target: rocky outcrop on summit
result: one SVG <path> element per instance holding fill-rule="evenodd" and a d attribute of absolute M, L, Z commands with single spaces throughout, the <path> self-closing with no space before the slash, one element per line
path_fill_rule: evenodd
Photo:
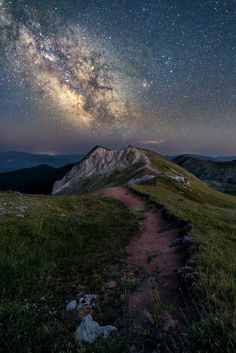
<path fill-rule="evenodd" d="M 90 152 L 85 157 L 82 161 L 74 166 L 61 180 L 56 182 L 54 185 L 52 193 L 55 194 L 64 194 L 80 193 L 94 190 L 101 187 L 110 185 L 111 186 L 119 184 L 127 184 L 132 179 L 141 178 L 148 174 L 157 175 L 158 173 L 150 167 L 150 161 L 142 150 L 129 145 L 128 148 L 117 150 L 110 150 L 100 146 L 97 146 Z"/>

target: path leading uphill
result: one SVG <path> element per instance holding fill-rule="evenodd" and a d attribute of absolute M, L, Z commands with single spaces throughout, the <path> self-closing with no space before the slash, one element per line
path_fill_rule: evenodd
<path fill-rule="evenodd" d="M 139 221 L 139 229 L 126 248 L 128 254 L 127 261 L 129 267 L 134 270 L 140 267 L 140 285 L 137 291 L 132 294 L 129 300 L 129 307 L 130 317 L 133 323 L 133 327 L 138 330 L 145 326 L 148 319 L 152 319 L 148 313 L 153 314 L 153 304 L 156 304 L 156 310 L 159 311 L 158 305 L 163 302 L 172 309 L 167 309 L 162 312 L 163 328 L 166 331 L 176 331 L 181 325 L 181 318 L 177 309 L 178 305 L 178 289 L 180 280 L 177 272 L 184 262 L 184 252 L 182 248 L 172 247 L 168 246 L 180 235 L 183 235 L 183 229 L 176 225 L 170 223 L 163 218 L 162 210 L 149 203 L 140 196 L 134 193 L 130 190 L 122 187 L 113 187 L 99 191 L 104 196 L 114 198 L 120 201 L 127 207 L 131 209 L 144 209 L 144 218 Z"/>

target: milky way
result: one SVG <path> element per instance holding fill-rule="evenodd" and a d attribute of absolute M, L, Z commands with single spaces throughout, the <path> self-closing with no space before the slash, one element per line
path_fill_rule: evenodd
<path fill-rule="evenodd" d="M 195 2 L 142 0 L 132 1 L 101 0 L 93 1 L 54 0 L 50 1 L 22 0 L 0 1 L 0 128 L 0 149 L 23 149 L 41 152 L 72 152 L 85 151 L 96 143 L 119 147 L 130 143 L 159 150 L 164 153 L 189 152 L 220 154 L 236 154 L 235 34 L 235 1 L 201 1 Z"/>
<path fill-rule="evenodd" d="M 30 21 L 27 25 L 14 21 L 10 13 L 7 9 L 6 4 L 2 3 L 1 23 L 4 29 L 4 38 L 5 52 L 8 58 L 11 71 L 15 79 L 21 86 L 25 85 L 30 86 L 34 93 L 35 100 L 43 99 L 53 110 L 58 112 L 60 119 L 71 121 L 75 127 L 86 128 L 96 132 L 100 128 L 104 129 L 108 128 L 127 129 L 127 115 L 131 124 L 133 119 L 138 120 L 138 111 L 134 112 L 132 106 L 128 104 L 130 100 L 128 88 L 129 84 L 129 77 L 122 76 L 120 64 L 111 51 L 105 50 L 97 38 L 91 38 L 83 27 L 78 26 L 62 27 L 58 32 L 51 35 L 43 35 L 40 23 L 34 21 L 31 15 Z"/>

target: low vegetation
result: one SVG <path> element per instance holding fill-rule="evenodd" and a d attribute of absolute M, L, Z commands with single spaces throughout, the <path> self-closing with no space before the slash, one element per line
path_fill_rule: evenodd
<path fill-rule="evenodd" d="M 123 353 L 130 352 L 132 340 L 125 331 L 124 304 L 132 291 L 137 290 L 137 284 L 131 277 L 122 282 L 121 275 L 123 268 L 125 275 L 124 247 L 136 228 L 136 221 L 144 219 L 144 209 L 136 209 L 130 212 L 117 202 L 89 194 L 78 196 L 30 196 L 13 193 L 1 193 L 0 198 L 0 269 L 1 273 L 0 312 L 0 346 L 4 353 L 74 353 L 77 349 L 74 343 L 73 334 L 80 321 L 75 314 L 66 312 L 65 308 L 68 301 L 74 298 L 79 291 L 85 290 L 99 295 L 99 302 L 95 309 L 95 317 L 102 324 L 118 324 L 119 334 L 106 340 L 99 340 L 95 345 L 81 347 L 80 352 Z M 144 151 L 149 158 L 152 167 L 160 173 L 154 180 L 137 185 L 129 185 L 133 190 L 146 195 L 153 201 L 164 206 L 166 217 L 172 219 L 173 215 L 189 224 L 193 241 L 190 251 L 190 255 L 183 271 L 187 285 L 182 298 L 189 311 L 187 336 L 191 341 L 185 352 L 211 353 L 235 353 L 236 331 L 236 284 L 235 280 L 236 260 L 236 198 L 213 190 L 194 176 L 175 164 L 166 160 L 156 153 Z M 102 186 L 123 185 L 136 175 L 136 171 L 130 168 L 128 172 L 116 173 L 101 181 L 94 180 L 91 189 Z M 153 312 L 149 315 L 157 329 L 145 332 L 146 339 L 157 343 L 157 332 L 161 321 L 162 305 L 158 291 L 156 286 Z M 104 284 L 110 281 L 115 281 L 117 285 L 115 291 L 109 296 L 104 296 Z M 159 248 L 147 253 L 147 263 L 160 255 Z M 163 337 L 162 352 L 167 351 Z M 185 176 L 179 179 L 175 176 Z"/>
<path fill-rule="evenodd" d="M 116 311 L 121 309 L 121 294 L 109 301 L 109 297 L 105 300 L 101 292 L 103 284 L 108 280 L 116 278 L 115 270 L 118 265 L 122 269 L 123 248 L 135 228 L 135 217 L 131 214 L 118 202 L 102 199 L 94 196 L 70 197 L 24 196 L 11 193 L 0 195 L 0 264 L 1 278 L 0 307 L 0 346 L 3 353 L 50 352 L 75 352 L 73 333 L 80 322 L 77 316 L 66 312 L 65 308 L 68 301 L 75 298 L 77 293 L 84 290 L 101 294 L 96 314 L 100 322 L 112 324 Z M 109 347 L 115 344 L 113 337 L 107 341 L 99 341 L 96 347 L 90 351 L 102 352 L 111 351 Z"/>
<path fill-rule="evenodd" d="M 132 188 L 149 196 L 150 199 L 165 206 L 167 215 L 174 215 L 190 223 L 194 240 L 191 255 L 185 270 L 190 291 L 189 296 L 192 300 L 192 304 L 198 313 L 199 319 L 188 328 L 199 352 L 235 352 L 236 333 L 236 319 L 235 315 L 236 303 L 236 284 L 235 280 L 236 266 L 236 198 L 213 190 L 193 176 L 173 163 L 166 161 L 153 152 L 146 152 L 150 159 L 153 167 L 162 167 L 163 171 L 184 175 L 190 182 L 190 187 L 166 176 L 160 176 L 155 183 L 147 183 L 140 185 L 133 185 Z"/>

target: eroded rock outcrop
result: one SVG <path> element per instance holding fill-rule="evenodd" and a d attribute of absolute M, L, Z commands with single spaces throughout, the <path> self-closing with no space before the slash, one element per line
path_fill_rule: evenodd
<path fill-rule="evenodd" d="M 103 147 L 97 146 L 79 163 L 74 166 L 61 180 L 56 182 L 54 185 L 52 193 L 54 194 L 69 193 L 80 193 L 92 190 L 103 186 L 103 182 L 109 183 L 108 176 L 113 176 L 112 183 L 127 183 L 131 179 L 144 177 L 146 175 L 155 173 L 150 167 L 150 162 L 146 155 L 139 149 L 129 145 L 128 148 L 117 150 L 110 150 Z"/>

